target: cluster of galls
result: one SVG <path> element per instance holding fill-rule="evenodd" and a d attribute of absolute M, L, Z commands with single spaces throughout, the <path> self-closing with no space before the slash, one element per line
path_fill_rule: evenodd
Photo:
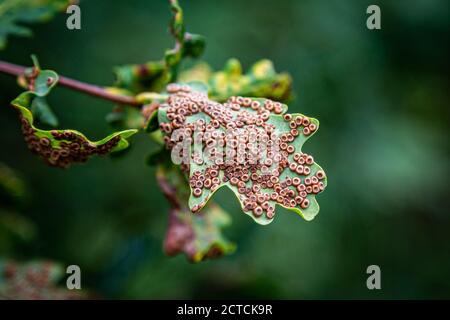
<path fill-rule="evenodd" d="M 61 131 L 53 130 L 50 132 L 54 139 L 60 141 L 57 147 L 52 145 L 52 141 L 47 137 L 40 137 L 36 135 L 37 130 L 32 127 L 26 118 L 20 115 L 22 130 L 29 149 L 34 153 L 40 155 L 46 163 L 52 166 L 63 168 L 67 168 L 73 163 L 83 163 L 87 161 L 89 156 L 96 154 L 100 155 L 104 155 L 110 152 L 120 141 L 120 136 L 116 136 L 104 144 L 100 145 L 94 145 L 82 136 L 73 132 L 67 131 Z"/>
<path fill-rule="evenodd" d="M 271 114 L 280 115 L 284 112 L 282 104 L 267 99 L 263 100 L 240 97 L 232 97 L 222 104 L 209 100 L 206 94 L 194 91 L 187 85 L 170 84 L 167 89 L 170 94 L 169 100 L 159 108 L 166 111 L 167 121 L 160 123 L 161 130 L 166 133 L 165 140 L 166 146 L 177 156 L 184 160 L 182 167 L 188 172 L 192 164 L 201 165 L 202 169 L 193 171 L 189 181 L 194 197 L 201 197 L 205 191 L 208 195 L 222 184 L 227 182 L 237 190 L 245 211 L 252 212 L 255 217 L 266 216 L 269 220 L 274 217 L 276 203 L 291 208 L 299 206 L 304 209 L 308 208 L 311 202 L 307 195 L 320 193 L 324 188 L 325 173 L 320 170 L 313 171 L 314 160 L 312 156 L 296 151 L 293 141 L 301 134 L 307 136 L 317 130 L 317 126 L 307 117 L 286 114 L 281 118 L 290 125 L 286 133 L 278 134 L 274 124 L 269 119 Z M 185 145 L 194 144 L 194 151 L 187 153 L 183 153 Z M 201 203 L 194 206 L 191 211 L 195 212 L 205 205 L 207 198 Z M 179 135 L 174 135 L 182 130 L 183 142 L 179 144 Z M 197 141 L 201 143 L 200 148 L 195 147 Z"/>

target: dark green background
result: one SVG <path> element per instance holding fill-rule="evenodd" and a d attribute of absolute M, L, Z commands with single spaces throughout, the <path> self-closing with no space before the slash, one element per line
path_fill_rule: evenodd
<path fill-rule="evenodd" d="M 133 137 L 130 153 L 122 159 L 95 158 L 86 165 L 76 166 L 67 171 L 50 168 L 29 153 L 21 135 L 17 115 L 7 104 L 20 92 L 12 77 L 0 74 L 0 161 L 19 172 L 29 185 L 29 201 L 20 209 L 37 227 L 38 235 L 31 243 L 2 247 L 1 255 L 24 261 L 34 258 L 47 258 L 82 267 L 83 285 L 106 297 L 131 298 L 450 298 L 450 221 L 448 205 L 449 150 L 448 146 L 449 96 L 449 2 L 445 0 L 361 1 L 320 0 L 296 1 L 218 1 L 182 1 L 188 30 L 205 35 L 208 41 L 204 59 L 219 69 L 229 57 L 238 57 L 246 68 L 261 57 L 273 60 L 278 71 L 288 71 L 293 75 L 296 99 L 290 106 L 291 111 L 300 112 L 321 120 L 320 130 L 304 147 L 326 171 L 329 178 L 328 188 L 318 198 L 322 210 L 312 223 L 304 221 L 296 214 L 280 209 L 274 222 L 267 226 L 259 226 L 242 213 L 230 191 L 220 190 L 218 200 L 232 213 L 233 225 L 226 232 L 238 245 L 238 251 L 231 256 L 194 265 L 181 256 L 170 258 L 164 256 L 161 249 L 167 223 L 168 206 L 155 183 L 154 169 L 145 166 L 144 157 L 156 146 L 143 134 Z M 30 65 L 30 53 L 38 54 L 42 67 L 53 69 L 64 75 L 102 85 L 112 84 L 112 66 L 158 59 L 173 42 L 166 31 L 170 14 L 165 1 L 97 1 L 82 1 L 82 31 L 70 31 L 65 28 L 65 13 L 49 23 L 36 26 L 34 39 L 14 38 L 0 55 L 1 60 Z M 58 87 L 49 99 L 64 127 L 78 129 L 94 140 L 112 132 L 104 120 L 112 104 Z M 382 31 L 369 31 L 366 27 L 366 7 L 376 2 L 382 9 Z M 366 287 L 366 267 L 372 264 L 380 265 L 382 273 L 382 291 L 369 291 Z"/>

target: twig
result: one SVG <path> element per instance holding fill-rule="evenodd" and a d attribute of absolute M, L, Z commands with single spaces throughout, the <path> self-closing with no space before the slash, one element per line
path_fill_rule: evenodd
<path fill-rule="evenodd" d="M 159 186 L 166 198 L 169 202 L 172 208 L 178 208 L 178 210 L 181 206 L 178 199 L 176 195 L 176 190 L 167 180 L 163 173 L 158 172 L 157 175 L 157 182 Z"/>
<path fill-rule="evenodd" d="M 121 104 L 129 105 L 135 107 L 139 107 L 142 105 L 133 97 L 116 94 L 107 91 L 106 89 L 99 86 L 86 83 L 82 82 L 62 76 L 60 76 L 59 79 L 58 84 L 67 88 L 88 94 L 92 96 L 100 98 Z M 9 74 L 15 76 L 20 76 L 25 74 L 26 67 L 6 62 L 0 60 L 0 73 L 4 73 Z"/>

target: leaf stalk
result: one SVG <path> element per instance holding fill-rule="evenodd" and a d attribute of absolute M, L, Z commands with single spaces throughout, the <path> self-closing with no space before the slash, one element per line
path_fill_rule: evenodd
<path fill-rule="evenodd" d="M 58 84 L 64 87 L 80 92 L 99 98 L 120 104 L 132 106 L 137 108 L 141 107 L 142 104 L 133 97 L 114 93 L 108 91 L 103 87 L 83 82 L 62 76 L 60 76 L 59 79 Z M 14 64 L 0 60 L 0 73 L 3 73 L 15 76 L 17 77 L 25 75 L 26 67 Z"/>

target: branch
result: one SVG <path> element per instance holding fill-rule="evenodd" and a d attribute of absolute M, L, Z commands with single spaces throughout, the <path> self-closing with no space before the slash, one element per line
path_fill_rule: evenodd
<path fill-rule="evenodd" d="M 72 79 L 61 76 L 59 78 L 58 84 L 67 88 L 88 94 L 92 96 L 100 98 L 121 104 L 130 105 L 130 106 L 139 107 L 142 105 L 133 97 L 122 95 L 112 93 L 99 86 L 94 85 L 85 83 Z M 5 62 L 0 60 L 0 73 L 9 74 L 15 76 L 20 76 L 25 74 L 26 67 Z"/>
<path fill-rule="evenodd" d="M 164 175 L 165 174 L 157 174 L 157 182 L 164 195 L 169 202 L 172 208 L 179 209 L 181 206 L 177 197 L 176 193 L 176 189 L 169 183 Z"/>

